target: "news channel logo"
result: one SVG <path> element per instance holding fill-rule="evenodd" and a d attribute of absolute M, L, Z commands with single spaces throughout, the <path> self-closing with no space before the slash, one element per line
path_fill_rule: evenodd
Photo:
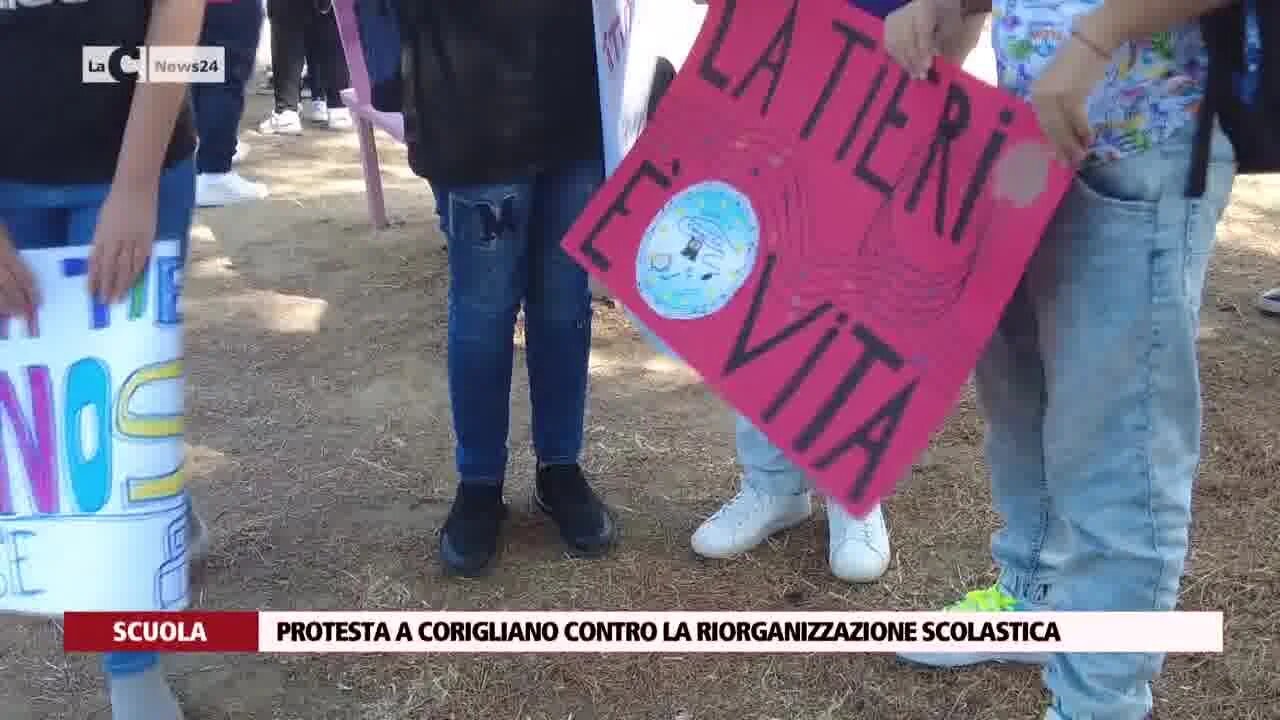
<path fill-rule="evenodd" d="M 166 47 L 114 46 L 84 46 L 82 52 L 82 81 L 86 83 L 103 84 L 126 82 L 170 83 L 186 84 L 197 83 L 221 83 L 225 81 L 225 48 L 218 46 L 170 46 Z"/>

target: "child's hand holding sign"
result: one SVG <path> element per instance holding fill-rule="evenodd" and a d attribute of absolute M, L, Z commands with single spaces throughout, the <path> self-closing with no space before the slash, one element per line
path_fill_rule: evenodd
<path fill-rule="evenodd" d="M 39 302 L 38 292 L 33 276 L 15 249 L 4 225 L 0 222 L 0 318 L 11 317 L 25 317 L 30 324 L 35 322 L 35 309 Z"/>
<path fill-rule="evenodd" d="M 104 304 L 118 302 L 129 292 L 149 260 L 156 231 L 157 203 L 158 190 L 156 186 L 142 187 L 116 182 L 113 186 L 100 212 L 94 236 L 90 265 L 90 293 Z"/>

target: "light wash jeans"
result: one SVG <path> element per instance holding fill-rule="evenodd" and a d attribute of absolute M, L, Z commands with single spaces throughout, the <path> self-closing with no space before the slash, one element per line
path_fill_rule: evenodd
<path fill-rule="evenodd" d="M 737 458 L 743 469 L 742 485 L 762 495 L 771 496 L 797 495 L 810 492 L 811 484 L 801 468 L 789 459 L 784 452 L 771 442 L 765 433 L 758 429 L 747 417 L 735 412 L 735 437 Z M 628 315 L 650 345 L 663 354 L 673 359 L 680 359 L 669 346 L 654 334 L 633 314 L 627 311 Z"/>
<path fill-rule="evenodd" d="M 1199 458 L 1201 405 L 1196 346 L 1201 299 L 1218 221 L 1229 198 L 1235 170 L 1230 144 L 1220 133 L 1215 138 L 1207 193 L 1197 200 L 1184 197 L 1191 153 L 1190 128 L 1152 150 L 1081 172 L 1046 233 L 976 370 L 978 394 L 988 425 L 986 445 L 995 506 L 1005 523 L 991 541 L 1003 588 L 1031 605 L 1063 611 L 1162 611 L 1174 609 L 1187 550 L 1193 483 Z M 1054 695 L 1058 712 L 1069 720 L 1141 720 L 1153 706 L 1150 685 L 1164 663 L 1161 654 L 1058 654 L 1046 665 L 1045 682 Z"/>

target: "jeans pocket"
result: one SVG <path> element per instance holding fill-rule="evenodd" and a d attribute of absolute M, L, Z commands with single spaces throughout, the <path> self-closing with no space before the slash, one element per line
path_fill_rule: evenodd
<path fill-rule="evenodd" d="M 1113 166 L 1127 162 L 1122 160 L 1109 165 L 1082 170 L 1075 175 L 1071 189 L 1090 204 L 1104 207 L 1110 210 L 1132 215 L 1154 215 L 1161 188 L 1159 184 L 1153 186 L 1146 178 L 1126 168 Z"/>
<path fill-rule="evenodd" d="M 495 185 L 468 191 L 448 191 L 440 193 L 445 202 L 440 211 L 442 226 L 451 248 L 456 247 L 489 252 L 496 250 L 500 241 L 510 241 L 522 234 L 527 226 L 528 202 L 527 194 L 519 192 L 517 186 Z"/>

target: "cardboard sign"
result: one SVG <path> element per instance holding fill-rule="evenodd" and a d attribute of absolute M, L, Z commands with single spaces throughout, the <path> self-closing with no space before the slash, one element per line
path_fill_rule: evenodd
<path fill-rule="evenodd" d="M 678 70 L 688 56 L 707 12 L 706 7 L 687 0 L 593 0 L 593 8 L 604 139 L 605 169 L 611 173 L 631 148 L 645 125 L 655 82 L 664 72 Z"/>
<path fill-rule="evenodd" d="M 75 610 L 178 610 L 188 603 L 188 564 L 185 545 L 187 503 L 184 479 L 182 321 L 178 307 L 182 270 L 176 242 L 156 243 L 150 265 L 127 300 L 111 308 L 92 302 L 87 288 L 88 251 L 86 247 L 22 252 L 36 277 L 43 299 L 34 328 L 21 319 L 0 319 L 0 612 L 49 615 Z"/>
<path fill-rule="evenodd" d="M 636 145 L 566 237 L 565 248 L 724 397 L 811 474 L 818 488 L 861 515 L 887 494 L 952 407 L 1070 181 L 1070 171 L 1055 163 L 1028 104 L 941 63 L 927 80 L 912 80 L 881 50 L 882 23 L 839 0 L 715 1 L 692 53 Z"/>

